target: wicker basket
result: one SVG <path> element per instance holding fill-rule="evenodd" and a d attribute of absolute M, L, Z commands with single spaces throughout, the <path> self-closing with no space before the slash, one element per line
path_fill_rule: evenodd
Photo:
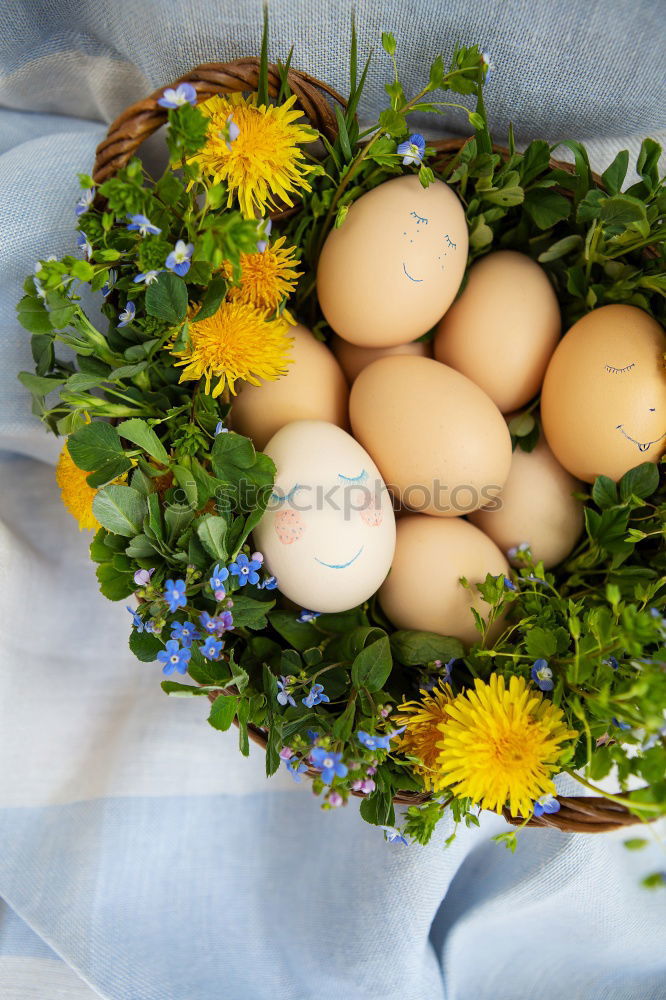
<path fill-rule="evenodd" d="M 92 175 L 96 184 L 100 184 L 125 166 L 141 144 L 167 121 L 167 111 L 156 103 L 164 91 L 163 86 L 147 98 L 130 106 L 109 126 L 107 136 L 97 147 Z M 522 818 L 512 816 L 505 808 L 504 815 L 509 824 L 554 828 L 567 833 L 601 833 L 632 825 L 641 821 L 623 805 L 599 796 L 558 796 L 561 808 L 556 814 L 530 818 L 526 825 Z M 259 59 L 249 58 L 226 63 L 209 63 L 198 66 L 169 85 L 173 87 L 186 81 L 195 87 L 200 102 L 218 93 L 251 92 L 257 89 L 259 77 Z M 297 104 L 314 128 L 320 131 L 332 142 L 337 136 L 336 118 L 330 102 L 336 102 L 344 109 L 346 105 L 344 98 L 326 84 L 302 72 L 289 69 L 288 80 L 292 91 L 297 97 Z M 430 142 L 438 150 L 432 167 L 441 170 L 466 142 L 465 138 Z M 427 793 L 402 792 L 393 797 L 396 805 L 417 805 L 430 798 Z M 250 725 L 248 729 L 251 739 L 265 750 L 267 743 L 266 730 Z M 278 92 L 280 81 L 276 66 L 269 66 L 268 79 L 269 94 L 274 97 Z M 575 170 L 570 163 L 552 160 L 551 164 L 569 172 Z M 494 150 L 504 157 L 509 157 L 509 150 L 495 145 Z M 600 178 L 593 174 L 596 185 L 602 186 Z M 276 217 L 287 213 L 279 211 L 271 214 Z M 570 193 L 562 189 L 561 194 L 570 197 Z M 314 778 L 316 771 L 309 771 L 309 776 Z M 363 792 L 352 792 L 362 798 Z M 212 693 L 211 702 L 218 696 Z"/>

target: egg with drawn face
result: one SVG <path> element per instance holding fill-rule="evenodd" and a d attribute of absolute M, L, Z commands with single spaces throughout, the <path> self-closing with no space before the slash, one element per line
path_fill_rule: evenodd
<path fill-rule="evenodd" d="M 468 233 L 463 206 L 452 190 L 438 179 L 424 189 L 416 175 L 405 175 L 378 185 L 354 202 L 341 226 L 328 235 L 320 257 L 317 274 L 317 295 L 326 320 L 339 336 L 353 344 L 366 347 L 389 347 L 413 341 L 428 331 L 444 314 L 456 295 L 464 275 L 468 246 Z"/>
<path fill-rule="evenodd" d="M 662 328 L 652 317 L 637 307 L 617 304 L 600 307 L 583 317 L 566 333 L 553 354 L 544 379 L 541 401 L 542 424 L 547 441 L 557 460 L 573 475 L 590 483 L 601 474 L 617 480 L 630 469 L 646 461 L 657 462 L 666 448 L 666 374 L 663 357 L 666 344 Z"/>
<path fill-rule="evenodd" d="M 304 608 L 320 612 L 341 612 L 357 606 L 376 592 L 388 573 L 394 555 L 396 531 L 391 499 L 375 464 L 365 450 L 347 433 L 335 425 L 324 421 L 305 420 L 292 422 L 279 430 L 264 449 L 276 465 L 276 478 L 267 510 L 254 532 L 254 544 L 264 554 L 266 568 L 277 578 L 279 591 Z"/>

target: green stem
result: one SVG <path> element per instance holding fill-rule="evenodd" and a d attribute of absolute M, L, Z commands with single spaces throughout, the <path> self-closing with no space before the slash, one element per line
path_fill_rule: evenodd
<path fill-rule="evenodd" d="M 622 796 L 615 795 L 604 791 L 586 780 L 574 771 L 568 768 L 563 768 L 563 772 L 567 774 L 589 790 L 602 797 L 609 800 L 625 806 L 633 810 L 660 814 L 664 811 L 661 806 L 655 803 L 640 803 Z"/>

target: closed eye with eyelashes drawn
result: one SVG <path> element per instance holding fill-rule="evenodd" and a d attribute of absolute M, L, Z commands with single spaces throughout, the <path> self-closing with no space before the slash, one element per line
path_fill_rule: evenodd
<path fill-rule="evenodd" d="M 604 366 L 606 371 L 613 374 L 619 374 L 624 373 L 636 367 L 635 363 L 630 363 L 629 365 L 619 368 L 613 366 L 608 364 Z"/>
<path fill-rule="evenodd" d="M 275 504 L 280 504 L 291 501 L 296 492 L 301 488 L 299 484 L 295 484 L 287 494 L 281 494 L 273 491 L 269 500 Z"/>
<path fill-rule="evenodd" d="M 367 472 L 364 468 L 359 475 L 355 476 L 346 476 L 342 474 L 338 474 L 338 478 L 344 481 L 342 482 L 356 484 L 364 481 L 369 477 Z"/>
<path fill-rule="evenodd" d="M 409 214 L 417 220 L 417 222 L 426 224 L 430 223 L 428 219 L 419 215 L 414 211 L 413 211 Z"/>
<path fill-rule="evenodd" d="M 451 248 L 456 249 L 457 245 L 450 239 L 449 234 L 445 235 L 445 239 L 447 242 L 448 247 Z"/>

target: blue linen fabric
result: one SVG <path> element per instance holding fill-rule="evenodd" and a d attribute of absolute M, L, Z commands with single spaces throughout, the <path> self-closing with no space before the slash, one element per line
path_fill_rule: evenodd
<path fill-rule="evenodd" d="M 128 613 L 99 596 L 87 541 L 62 509 L 52 473 L 59 446 L 37 423 L 14 373 L 30 366 L 29 336 L 16 323 L 14 305 L 36 258 L 73 251 L 77 171 L 88 169 L 107 124 L 123 107 L 198 63 L 257 53 L 262 29 L 260 3 L 223 0 L 10 0 L 0 6 L 0 656 L 0 997 L 4 1000 L 270 1000 L 575 1000 L 664 1000 L 664 896 L 638 887 L 642 874 L 666 867 L 653 830 L 646 850 L 628 853 L 619 834 L 595 838 L 525 830 L 514 856 L 490 840 L 506 828 L 501 818 L 485 815 L 478 830 L 463 830 L 446 850 L 447 823 L 428 847 L 385 844 L 379 831 L 360 822 L 356 803 L 334 813 L 321 813 L 306 783 L 295 785 L 283 770 L 266 783 L 261 752 L 239 757 L 233 732 L 222 735 L 207 727 L 203 702 L 167 699 L 159 690 L 159 667 L 136 662 L 127 650 Z M 480 43 L 495 64 L 486 97 L 499 141 L 513 120 L 519 140 L 579 138 L 588 141 L 595 167 L 603 169 L 619 149 L 664 134 L 663 7 L 649 0 L 549 0 L 469 0 L 363 3 L 356 3 L 361 55 L 376 49 L 360 116 L 367 122 L 380 110 L 388 63 L 378 50 L 381 29 L 396 33 L 406 88 L 418 87 L 435 52 L 450 53 L 454 40 Z M 271 58 L 284 57 L 294 43 L 294 64 L 345 91 L 350 3 L 315 0 L 271 2 Z M 441 134 L 465 133 L 465 121 L 455 111 L 441 119 Z"/>

